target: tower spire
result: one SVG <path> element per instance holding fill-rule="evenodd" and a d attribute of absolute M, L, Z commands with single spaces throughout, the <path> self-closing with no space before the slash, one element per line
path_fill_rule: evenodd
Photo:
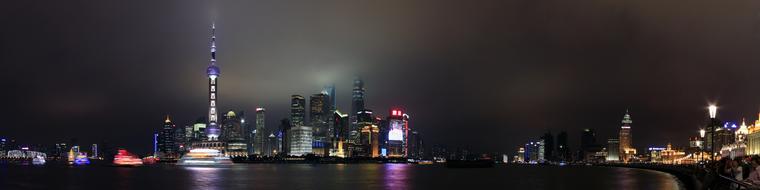
<path fill-rule="evenodd" d="M 211 42 L 211 64 L 214 65 L 215 65 L 216 59 L 215 52 L 216 54 L 215 37 L 215 23 L 212 22 L 212 26 L 211 27 L 212 31 Z"/>

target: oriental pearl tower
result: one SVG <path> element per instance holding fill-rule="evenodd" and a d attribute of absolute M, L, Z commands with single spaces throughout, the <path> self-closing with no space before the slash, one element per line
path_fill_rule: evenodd
<path fill-rule="evenodd" d="M 217 141 L 220 134 L 220 128 L 217 123 L 218 115 L 218 111 L 216 107 L 217 103 L 217 81 L 220 75 L 220 68 L 216 65 L 216 61 L 215 30 L 215 26 L 212 22 L 211 50 L 210 48 L 211 56 L 210 64 L 207 68 L 206 72 L 208 76 L 209 80 L 209 96 L 208 125 L 206 133 L 209 141 Z"/>

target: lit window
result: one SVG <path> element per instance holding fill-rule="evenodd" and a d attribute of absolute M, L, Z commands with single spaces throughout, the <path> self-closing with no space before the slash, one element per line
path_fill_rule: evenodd
<path fill-rule="evenodd" d="M 215 108 L 211 108 L 210 111 L 211 114 L 215 114 L 216 113 Z"/>
<path fill-rule="evenodd" d="M 216 84 L 215 80 L 216 82 L 215 78 L 211 78 L 211 82 L 209 83 L 214 84 Z"/>
<path fill-rule="evenodd" d="M 215 102 L 213 99 L 210 103 L 210 106 L 213 106 L 211 107 L 215 106 Z"/>
<path fill-rule="evenodd" d="M 210 88 L 211 92 L 215 92 L 216 89 L 215 86 L 211 86 L 211 90 Z"/>
<path fill-rule="evenodd" d="M 212 99 L 216 99 L 215 93 L 211 93 L 210 98 Z"/>

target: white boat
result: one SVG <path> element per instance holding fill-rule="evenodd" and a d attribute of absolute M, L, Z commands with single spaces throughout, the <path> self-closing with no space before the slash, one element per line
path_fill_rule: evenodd
<path fill-rule="evenodd" d="M 188 153 L 181 157 L 177 164 L 177 165 L 194 166 L 205 166 L 226 165 L 231 165 L 233 164 L 232 160 L 228 157 L 224 156 L 219 150 L 211 149 L 191 149 Z"/>
<path fill-rule="evenodd" d="M 32 163 L 34 165 L 44 165 L 46 162 L 45 157 L 39 156 L 35 156 L 37 157 L 33 158 Z"/>

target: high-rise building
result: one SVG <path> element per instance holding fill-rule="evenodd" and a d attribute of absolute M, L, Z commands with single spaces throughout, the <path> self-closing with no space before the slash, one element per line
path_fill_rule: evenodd
<path fill-rule="evenodd" d="M 296 156 L 301 156 L 313 153 L 312 152 L 312 127 L 308 126 L 300 125 L 301 126 L 294 125 L 289 132 L 290 134 L 290 151 L 289 155 Z"/>
<path fill-rule="evenodd" d="M 570 149 L 568 145 L 568 136 L 567 132 L 563 131 L 561 131 L 557 136 L 556 141 L 557 139 L 557 158 L 561 161 L 570 161 Z"/>
<path fill-rule="evenodd" d="M 554 139 L 553 135 L 549 132 L 545 133 L 540 139 L 543 140 L 544 150 L 544 158 L 547 160 L 554 160 L 555 158 L 554 151 L 555 147 L 554 149 L 555 142 L 554 144 Z"/>
<path fill-rule="evenodd" d="M 292 95 L 291 98 L 291 106 L 290 121 L 293 127 L 300 126 L 304 125 L 305 115 L 305 100 L 303 96 L 299 95 Z"/>
<path fill-rule="evenodd" d="M 0 137 L 0 157 L 4 157 L 2 156 L 6 155 L 7 151 L 8 151 L 6 147 L 7 143 L 7 142 L 6 138 Z"/>
<path fill-rule="evenodd" d="M 192 127 L 192 142 L 198 142 L 202 141 L 207 140 L 207 135 L 205 134 L 207 125 L 207 122 L 204 116 L 196 120 Z"/>
<path fill-rule="evenodd" d="M 220 127 L 218 124 L 218 111 L 217 107 L 218 93 L 218 79 L 220 75 L 220 68 L 216 65 L 215 26 L 216 25 L 212 24 L 211 49 L 211 57 L 210 64 L 207 68 L 207 73 L 209 80 L 209 96 L 208 125 L 206 129 L 207 140 L 212 141 L 218 141 L 221 134 Z"/>
<path fill-rule="evenodd" d="M 736 139 L 734 130 L 736 132 L 737 128 L 736 124 L 729 122 L 727 122 L 723 124 L 723 127 L 720 127 L 716 128 L 715 132 L 714 137 L 716 152 L 720 153 L 719 152 L 723 146 L 728 145 L 734 143 Z"/>
<path fill-rule="evenodd" d="M 578 157 L 577 160 L 585 161 L 587 162 L 591 161 L 595 158 L 595 154 L 603 149 L 602 148 L 597 142 L 595 130 L 587 128 L 582 131 L 581 138 L 581 146 L 578 153 Z"/>
<path fill-rule="evenodd" d="M 344 114 L 337 110 L 336 109 L 331 120 L 332 126 L 332 130 L 330 130 L 330 140 L 329 140 L 332 145 L 330 149 L 330 156 L 341 157 L 345 157 L 349 156 L 347 153 L 347 147 L 348 145 L 346 139 L 348 139 L 349 123 L 349 119 L 347 114 Z"/>
<path fill-rule="evenodd" d="M 170 160 L 177 159 L 178 157 L 175 143 L 174 132 L 175 125 L 173 124 L 168 115 L 167 115 L 162 128 L 159 132 L 157 141 L 158 155 L 160 159 L 165 160 Z"/>
<path fill-rule="evenodd" d="M 279 154 L 285 155 L 289 155 L 290 153 L 290 137 L 291 129 L 292 127 L 289 119 L 285 118 L 281 120 L 280 119 L 280 124 L 278 127 L 278 132 L 279 134 L 277 135 L 279 143 L 279 151 L 278 149 Z"/>
<path fill-rule="evenodd" d="M 98 159 L 100 155 L 99 151 L 98 146 L 97 144 L 92 144 L 91 147 L 91 158 L 96 159 Z"/>
<path fill-rule="evenodd" d="M 358 114 L 360 111 L 365 109 L 365 93 L 364 84 L 362 80 L 358 76 L 353 80 L 352 103 L 351 112 L 349 113 L 351 122 L 350 128 L 352 136 L 352 140 L 357 141 L 359 136 L 359 132 L 360 130 L 358 124 Z"/>
<path fill-rule="evenodd" d="M 386 148 L 388 153 L 387 157 L 407 157 L 409 144 L 408 143 L 408 129 L 404 121 L 404 112 L 400 109 L 391 109 L 390 115 L 387 119 L 387 130 L 380 130 L 388 134 L 382 135 L 388 138 L 386 139 L 384 138 L 380 140 L 387 141 Z"/>
<path fill-rule="evenodd" d="M 416 131 L 411 131 L 408 140 L 409 144 L 408 149 L 408 157 L 414 159 L 423 159 L 424 157 L 424 144 L 422 136 Z"/>
<path fill-rule="evenodd" d="M 253 154 L 262 155 L 266 153 L 265 148 L 265 144 L 267 141 L 268 136 L 266 131 L 265 120 L 265 109 L 263 108 L 256 108 L 256 128 L 254 131 Z"/>
<path fill-rule="evenodd" d="M 609 162 L 616 162 L 620 161 L 620 156 L 619 158 L 620 149 L 619 151 L 620 146 L 620 142 L 619 139 L 608 139 L 607 144 L 607 154 L 606 161 Z"/>
<path fill-rule="evenodd" d="M 271 156 L 269 157 L 276 155 L 278 152 L 278 148 L 277 137 L 274 133 L 270 133 L 265 142 L 264 150 L 262 155 L 267 156 Z"/>
<path fill-rule="evenodd" d="M 620 143 L 619 150 L 620 151 L 619 156 L 621 157 L 621 161 L 628 163 L 632 157 L 636 155 L 636 149 L 632 146 L 632 142 L 631 125 L 632 121 L 630 115 L 627 110 L 622 120 L 622 124 L 619 134 L 619 139 Z"/>
<path fill-rule="evenodd" d="M 375 123 L 375 119 L 372 115 L 372 111 L 365 109 L 358 112 L 357 117 L 359 127 L 361 128 L 360 133 L 360 137 L 356 147 L 353 151 L 357 153 L 352 155 L 368 157 L 377 157 L 380 155 L 379 128 L 377 124 Z"/>
<path fill-rule="evenodd" d="M 524 158 L 525 162 L 537 163 L 545 161 L 544 160 L 544 149 L 543 140 L 538 140 L 540 141 L 532 141 L 525 144 Z"/>
<path fill-rule="evenodd" d="M 241 111 L 237 113 L 231 110 L 224 114 L 224 118 L 222 132 L 221 140 L 222 138 L 226 145 L 224 153 L 226 156 L 233 157 L 248 157 L 247 144 L 245 141 L 244 134 L 244 130 L 242 124 L 244 120 L 244 112 Z"/>
<path fill-rule="evenodd" d="M 330 111 L 331 107 L 329 101 L 329 96 L 325 93 L 318 94 L 313 94 L 310 98 L 310 106 L 309 113 L 311 122 L 310 122 L 313 129 L 313 138 L 314 142 L 312 143 L 313 147 L 312 150 L 315 155 L 323 156 L 327 156 L 329 155 L 327 134 L 329 129 L 328 122 L 331 116 Z"/>
<path fill-rule="evenodd" d="M 186 135 L 185 128 L 186 127 L 180 127 L 175 127 L 173 130 L 174 145 L 178 155 L 184 152 L 185 151 L 186 143 L 187 143 L 185 133 Z"/>

